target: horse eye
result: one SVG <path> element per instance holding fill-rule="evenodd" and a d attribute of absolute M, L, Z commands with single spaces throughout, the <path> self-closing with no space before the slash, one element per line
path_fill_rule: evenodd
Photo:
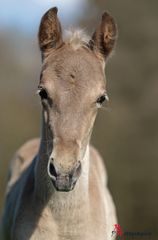
<path fill-rule="evenodd" d="M 105 94 L 101 96 L 97 99 L 97 105 L 98 103 L 99 107 L 106 101 L 109 101 L 109 99 L 107 95 Z"/>
<path fill-rule="evenodd" d="M 47 99 L 48 99 L 48 95 L 45 89 L 39 89 L 38 93 L 42 100 Z"/>

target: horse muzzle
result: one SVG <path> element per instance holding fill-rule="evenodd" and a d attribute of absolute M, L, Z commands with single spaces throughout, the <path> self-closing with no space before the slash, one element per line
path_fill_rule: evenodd
<path fill-rule="evenodd" d="M 81 174 L 81 162 L 77 162 L 77 163 L 73 169 L 67 173 L 62 173 L 64 172 L 59 171 L 53 162 L 54 161 L 49 161 L 48 166 L 48 174 L 51 179 L 52 182 L 54 186 L 57 191 L 66 192 L 72 191 L 74 188 L 78 179 Z"/>

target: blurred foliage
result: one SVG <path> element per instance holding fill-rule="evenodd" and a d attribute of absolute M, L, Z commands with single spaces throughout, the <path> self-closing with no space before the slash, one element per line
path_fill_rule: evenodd
<path fill-rule="evenodd" d="M 157 29 L 158 17 L 157 13 L 158 5 L 157 1 L 140 0 L 136 2 L 129 0 L 112 1 L 94 0 L 89 0 L 89 7 L 85 11 L 80 25 L 85 27 L 92 32 L 96 27 L 103 9 L 108 9 L 115 18 L 118 24 L 119 34 L 118 42 L 114 56 L 107 65 L 106 69 L 106 73 L 108 84 L 108 91 L 110 99 L 110 111 L 101 110 L 98 116 L 92 139 L 93 144 L 98 148 L 104 158 L 108 170 L 109 180 L 109 185 L 114 197 L 118 214 L 119 222 L 125 231 L 148 231 L 152 232 L 152 240 L 157 239 L 158 231 L 157 227 L 158 219 L 157 205 L 158 199 L 158 181 L 157 177 L 158 161 L 158 108 L 156 103 L 158 95 L 158 83 L 157 79 L 158 73 L 157 60 L 158 44 L 158 33 Z M 40 71 L 40 55 L 38 51 L 36 39 L 26 36 L 15 35 L 13 32 L 1 32 L 0 36 L 1 94 L 1 111 L 0 126 L 1 124 L 0 145 L 0 194 L 3 196 L 9 160 L 16 149 L 25 141 L 29 138 L 39 135 L 40 117 L 40 110 L 39 103 L 35 95 Z M 2 207 L 2 198 L 0 198 L 0 204 Z"/>

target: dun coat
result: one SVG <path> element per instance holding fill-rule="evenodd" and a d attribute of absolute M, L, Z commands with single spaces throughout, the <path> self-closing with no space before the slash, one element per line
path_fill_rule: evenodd
<path fill-rule="evenodd" d="M 42 125 L 41 138 L 32 140 L 23 145 L 17 152 L 11 163 L 7 185 L 5 206 L 1 226 L 1 240 L 111 240 L 111 235 L 114 225 L 117 221 L 113 201 L 107 187 L 107 176 L 103 162 L 98 152 L 89 144 L 94 122 L 97 114 L 98 108 L 102 107 L 103 102 L 108 100 L 105 75 L 104 73 L 107 60 L 113 49 L 117 38 L 117 30 L 115 22 L 109 13 L 105 12 L 97 29 L 90 40 L 81 30 L 69 33 L 67 38 L 63 41 L 61 26 L 57 14 L 57 8 L 53 8 L 46 12 L 41 21 L 39 32 L 39 44 L 42 55 L 42 67 L 40 80 L 38 88 L 38 93 L 41 99 L 42 107 Z"/>

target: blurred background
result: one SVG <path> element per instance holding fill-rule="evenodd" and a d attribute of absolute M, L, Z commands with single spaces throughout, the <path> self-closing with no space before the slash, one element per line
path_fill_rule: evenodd
<path fill-rule="evenodd" d="M 31 0 L 27 1 L 13 0 L 2 0 L 0 11 L 0 78 L 1 84 L 0 91 L 0 108 L 1 106 L 0 124 L 0 212 L 3 206 L 8 164 L 16 149 L 27 140 L 34 137 L 39 136 L 40 128 L 40 105 L 39 100 L 35 93 L 38 85 L 41 64 L 40 53 L 38 49 L 37 38 L 37 34 L 39 22 L 42 15 L 47 9 L 53 6 L 59 6 L 59 15 L 63 24 L 63 28 L 69 26 L 81 26 L 91 34 L 94 30 L 104 9 L 108 9 L 115 18 L 118 24 L 119 32 L 119 36 L 115 54 L 109 62 L 106 68 L 106 74 L 108 82 L 108 92 L 110 99 L 110 111 L 100 111 L 95 126 L 93 134 L 92 143 L 97 147 L 104 158 L 107 167 L 109 178 L 109 186 L 113 195 L 117 210 L 119 222 L 124 231 L 143 231 L 152 233 L 151 239 L 158 239 L 158 176 L 157 172 L 158 168 L 158 109 L 157 105 L 158 91 L 158 44 L 158 33 L 157 29 L 158 21 L 158 1 L 154 0 L 150 1 L 146 0 L 132 1 L 134 0 L 122 0 L 118 1 L 110 0 L 105 1 L 101 0 L 57 0 Z"/>

